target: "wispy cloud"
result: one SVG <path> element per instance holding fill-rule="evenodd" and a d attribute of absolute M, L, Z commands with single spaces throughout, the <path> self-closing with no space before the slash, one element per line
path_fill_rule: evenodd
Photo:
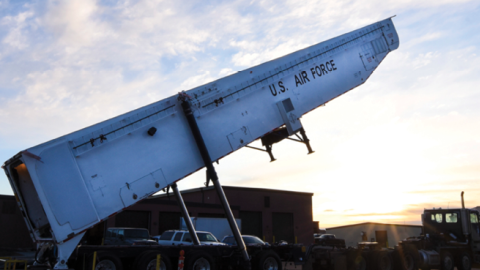
<path fill-rule="evenodd" d="M 401 47 L 389 56 L 365 85 L 305 116 L 302 120 L 316 153 L 307 157 L 304 145 L 285 141 L 273 148 L 278 160 L 271 164 L 267 155 L 258 151 L 243 149 L 221 160 L 217 168 L 224 184 L 313 192 L 314 218 L 324 224 L 342 224 L 362 221 L 366 218 L 387 221 L 419 221 L 418 211 L 426 207 L 458 203 L 458 190 L 465 190 L 472 197 L 466 197 L 469 205 L 475 205 L 474 197 L 480 190 L 476 182 L 479 177 L 480 141 L 476 135 L 480 133 L 479 95 L 478 91 L 480 66 L 477 29 L 480 25 L 476 19 L 480 8 L 478 1 L 439 0 L 419 1 L 408 0 L 370 1 L 276 1 L 219 1 L 204 3 L 185 1 L 76 1 L 20 2 L 0 1 L 0 103 L 0 159 L 5 160 L 21 150 L 218 78 L 272 59 L 396 14 L 394 21 L 401 38 Z M 205 173 L 201 171 L 181 182 L 181 188 L 196 187 L 205 181 Z M 0 193 L 12 194 L 3 175 L 0 179 Z"/>

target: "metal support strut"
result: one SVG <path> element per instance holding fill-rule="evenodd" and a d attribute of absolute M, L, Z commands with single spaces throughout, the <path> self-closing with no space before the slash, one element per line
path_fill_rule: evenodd
<path fill-rule="evenodd" d="M 309 141 L 310 143 L 310 141 L 307 136 L 303 127 L 300 130 L 301 135 L 303 140 L 303 143 L 305 143 L 307 147 L 308 151 L 308 155 L 309 154 L 315 153 L 314 152 L 311 147 Z"/>
<path fill-rule="evenodd" d="M 177 201 L 182 213 L 183 219 L 184 219 L 190 234 L 192 240 L 194 245 L 200 245 L 200 241 L 199 240 L 192 222 L 183 199 L 180 193 L 176 184 L 177 183 L 173 183 L 171 186 L 174 192 Z"/>
<path fill-rule="evenodd" d="M 219 180 L 206 146 L 196 121 L 189 103 L 185 98 L 182 102 L 182 107 L 195 140 L 203 160 L 208 172 L 208 175 L 212 181 L 213 184 L 222 204 L 223 208 L 237 244 L 238 249 L 241 251 L 245 262 L 249 262 L 249 256 L 247 252 L 246 247 L 240 232 L 237 225 L 230 207 L 225 195 L 223 189 L 220 184 Z"/>

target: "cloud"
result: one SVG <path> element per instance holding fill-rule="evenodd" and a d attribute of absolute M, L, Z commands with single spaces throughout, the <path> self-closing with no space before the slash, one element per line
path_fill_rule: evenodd
<path fill-rule="evenodd" d="M 468 205 L 475 205 L 475 197 L 480 189 L 476 184 L 478 173 L 476 160 L 480 158 L 478 94 L 480 60 L 475 32 L 480 25 L 475 19 L 480 5 L 477 1 L 442 0 L 438 1 L 302 1 L 220 1 L 213 3 L 162 1 L 49 1 L 47 5 L 38 2 L 12 7 L 11 2 L 2 2 L 0 38 L 0 124 L 4 127 L 0 131 L 0 156 L 4 161 L 21 150 L 205 83 L 247 67 L 261 63 L 396 14 L 394 21 L 401 38 L 401 47 L 388 56 L 366 84 L 303 117 L 302 121 L 316 154 L 306 155 L 306 146 L 287 140 L 274 146 L 275 162 L 271 163 L 267 154 L 249 149 L 243 149 L 221 160 L 217 167 L 222 183 L 228 185 L 263 187 L 313 193 L 314 219 L 326 224 L 342 224 L 378 220 L 389 222 L 419 222 L 419 214 L 424 207 L 458 205 L 458 189 L 467 190 Z M 180 183 L 182 188 L 197 187 L 205 182 L 205 172 L 200 171 Z M 0 193 L 12 194 L 8 187 L 0 186 Z M 7 183 L 4 176 L 0 182 Z"/>
<path fill-rule="evenodd" d="M 420 36 L 407 41 L 405 45 L 408 48 L 412 47 L 417 46 L 422 43 L 431 41 L 439 39 L 445 36 L 445 34 L 441 32 L 431 32 L 433 33 L 428 33 L 425 35 Z"/>
<path fill-rule="evenodd" d="M 42 18 L 42 24 L 57 37 L 59 41 L 63 43 L 67 46 L 72 46 L 76 47 L 92 45 L 98 38 L 102 38 L 105 33 L 101 22 L 96 16 L 100 10 L 95 0 L 74 0 L 69 2 L 61 1 L 49 1 L 47 11 Z"/>
<path fill-rule="evenodd" d="M 218 75 L 221 77 L 227 76 L 235 73 L 235 71 L 233 69 L 229 68 L 224 68 L 222 69 L 221 69 Z"/>
<path fill-rule="evenodd" d="M 214 80 L 214 78 L 210 76 L 210 72 L 208 71 L 207 71 L 202 74 L 190 77 L 183 82 L 182 81 L 181 88 L 187 90 L 188 90 L 197 86 L 202 85 L 209 82 Z"/>
<path fill-rule="evenodd" d="M 434 58 L 437 58 L 441 56 L 438 52 L 429 52 L 427 53 L 418 55 L 416 59 L 412 62 L 414 70 L 415 69 L 421 68 L 425 66 L 426 66 L 431 63 Z"/>
<path fill-rule="evenodd" d="M 28 20 L 34 16 L 34 13 L 31 11 L 22 12 L 15 16 L 4 16 L 0 22 L 0 25 L 7 28 L 8 32 L 2 40 L 2 44 L 7 44 L 15 49 L 20 50 L 25 49 L 28 45 L 27 39 L 25 35 L 25 30 L 29 25 L 30 22 Z"/>

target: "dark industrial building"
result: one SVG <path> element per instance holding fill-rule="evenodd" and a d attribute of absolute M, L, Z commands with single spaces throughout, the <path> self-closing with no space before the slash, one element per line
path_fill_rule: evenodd
<path fill-rule="evenodd" d="M 313 240 L 314 227 L 312 208 L 312 199 L 313 193 L 287 191 L 257 188 L 251 188 L 224 186 L 224 191 L 227 197 L 234 216 L 242 220 L 242 234 L 255 235 L 268 242 L 283 240 L 293 243 L 311 244 Z M 169 195 L 163 194 L 150 197 L 126 209 L 117 215 L 110 218 L 107 222 L 107 227 L 138 227 L 150 229 L 150 235 L 158 235 L 167 229 L 179 229 L 181 214 L 174 195 L 171 191 Z M 33 245 L 15 200 L 13 196 L 1 195 L 0 200 L 0 206 L 2 210 L 0 217 L 0 247 L 32 247 Z M 186 190 L 181 193 L 191 217 L 208 217 L 225 218 L 224 212 L 213 186 Z M 92 235 L 103 231 L 103 223 L 96 226 Z"/>
<path fill-rule="evenodd" d="M 14 196 L 6 195 L 0 195 L 0 248 L 4 247 L 13 248 L 34 248 L 35 246 L 30 236 L 26 225 L 20 210 L 17 204 L 16 200 Z"/>

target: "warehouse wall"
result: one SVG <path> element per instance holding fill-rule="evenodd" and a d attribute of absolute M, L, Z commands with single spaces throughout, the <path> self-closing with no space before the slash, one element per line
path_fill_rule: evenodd
<path fill-rule="evenodd" d="M 28 230 L 14 196 L 4 195 L 0 195 L 0 247 L 5 248 L 34 248 L 34 244 L 29 234 Z"/>
<path fill-rule="evenodd" d="M 277 190 L 253 188 L 233 187 L 224 186 L 224 190 L 235 218 L 243 218 L 242 223 L 243 233 L 256 235 L 270 243 L 281 240 L 300 243 L 307 245 L 313 243 L 313 230 L 312 193 L 296 192 Z M 118 215 L 112 217 L 107 220 L 106 227 L 124 226 L 129 227 L 142 227 L 150 230 L 151 235 L 158 235 L 167 229 L 179 229 L 180 210 L 171 191 L 169 196 L 164 195 L 154 196 L 144 200 L 126 209 Z M 0 195 L 0 247 L 21 248 L 30 248 L 34 246 L 14 196 Z M 193 217 L 225 217 L 220 201 L 214 189 L 210 187 L 181 191 L 189 213 Z M 89 231 L 89 237 L 98 242 L 102 237 L 104 227 L 103 223 Z"/>
<path fill-rule="evenodd" d="M 224 186 L 224 190 L 235 218 L 247 217 L 245 221 L 242 220 L 242 230 L 247 230 L 246 234 L 253 234 L 270 243 L 281 240 L 306 244 L 307 245 L 313 243 L 313 230 L 312 193 L 295 192 L 278 190 Z M 180 211 L 172 192 L 170 196 L 162 195 L 147 199 L 126 209 L 128 211 L 150 212 L 149 228 L 152 235 L 157 235 L 168 229 L 179 229 L 179 223 Z M 224 212 L 219 199 L 213 187 L 182 191 L 182 196 L 191 217 L 212 217 L 225 218 Z M 118 226 L 112 217 L 108 222 L 109 227 Z"/>
<path fill-rule="evenodd" d="M 408 237 L 413 236 L 419 236 L 422 230 L 421 226 L 413 225 L 406 225 L 388 224 L 376 223 L 366 222 L 368 223 L 363 223 L 344 226 L 329 228 L 325 231 L 329 234 L 335 234 L 337 238 L 345 239 L 347 246 L 357 246 L 357 243 L 362 241 L 362 233 L 366 233 L 367 241 L 377 241 L 376 235 L 376 231 L 386 231 L 388 239 L 388 246 L 393 247 L 400 241 Z"/>

